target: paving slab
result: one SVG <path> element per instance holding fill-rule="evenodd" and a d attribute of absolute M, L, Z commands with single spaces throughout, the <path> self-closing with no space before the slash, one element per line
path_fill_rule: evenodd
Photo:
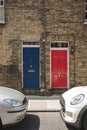
<path fill-rule="evenodd" d="M 28 97 L 28 111 L 60 111 L 61 106 L 60 105 L 59 98 L 58 95 L 55 99 L 54 96 L 52 97 L 40 97 L 42 96 L 38 97 L 33 96 L 29 97 L 28 95 L 27 99 Z"/>

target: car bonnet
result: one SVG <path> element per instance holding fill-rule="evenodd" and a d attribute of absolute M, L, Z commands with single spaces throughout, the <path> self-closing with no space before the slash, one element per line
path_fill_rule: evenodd
<path fill-rule="evenodd" d="M 72 98 L 80 94 L 84 94 L 87 98 L 87 86 L 84 86 L 80 87 L 75 87 L 63 93 L 62 95 L 67 105 L 68 104 L 69 106 L 69 102 L 70 103 Z"/>
<path fill-rule="evenodd" d="M 3 99 L 9 98 L 12 99 L 23 101 L 24 97 L 25 97 L 24 94 L 23 94 L 20 92 L 16 90 L 9 88 L 4 87 L 0 87 L 0 98 Z"/>

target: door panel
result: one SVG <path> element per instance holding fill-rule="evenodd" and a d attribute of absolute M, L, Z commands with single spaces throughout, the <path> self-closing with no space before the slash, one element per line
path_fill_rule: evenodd
<path fill-rule="evenodd" d="M 52 76 L 51 81 L 51 87 L 54 88 L 67 88 L 68 84 L 68 80 L 67 75 L 68 71 L 67 66 L 67 50 L 51 50 L 51 78 Z"/>
<path fill-rule="evenodd" d="M 23 87 L 26 88 L 39 88 L 39 48 L 37 47 L 23 47 Z"/>

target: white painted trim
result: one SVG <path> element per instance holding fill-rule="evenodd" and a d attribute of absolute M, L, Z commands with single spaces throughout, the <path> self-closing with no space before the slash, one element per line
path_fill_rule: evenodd
<path fill-rule="evenodd" d="M 51 46 L 50 46 L 50 88 L 52 88 L 51 79 L 52 79 L 51 72 L 53 70 L 51 69 L 52 67 L 51 67 L 51 60 L 52 58 L 51 58 Z M 51 44 L 50 44 L 51 45 Z"/>
<path fill-rule="evenodd" d="M 40 45 L 23 45 L 22 43 L 22 89 L 23 87 L 23 49 L 24 47 L 27 48 L 33 47 L 34 49 L 34 47 L 39 48 L 39 89 L 40 87 Z"/>
<path fill-rule="evenodd" d="M 67 50 L 67 87 L 69 90 L 69 43 L 70 42 L 64 41 L 68 43 L 68 47 L 62 48 L 64 47 L 58 47 L 60 48 L 56 47 L 51 47 L 51 45 L 52 41 L 50 44 L 50 88 L 52 88 L 51 79 L 52 78 L 51 73 L 52 69 L 51 68 L 51 51 L 54 50 Z M 59 42 L 61 41 L 56 41 Z M 62 42 L 63 42 L 63 41 L 62 40 Z"/>
<path fill-rule="evenodd" d="M 67 62 L 67 73 L 68 75 L 67 78 L 68 76 L 67 80 L 67 84 L 68 84 L 67 88 L 69 89 L 69 48 L 68 46 L 67 55 L 67 59 L 68 57 Z M 69 46 L 69 43 L 68 44 Z"/>
<path fill-rule="evenodd" d="M 68 43 L 69 46 L 69 42 L 67 41 L 53 41 L 49 44 L 53 43 L 57 43 L 55 42 L 60 43 Z"/>
<path fill-rule="evenodd" d="M 32 48 L 36 47 L 40 47 L 40 45 L 22 45 L 22 47 L 27 47 L 25 48 L 30 47 L 34 47 Z"/>
<path fill-rule="evenodd" d="M 83 23 L 87 25 L 87 21 L 86 21 Z"/>
<path fill-rule="evenodd" d="M 68 46 L 67 48 L 61 48 L 63 47 L 59 48 L 51 48 L 51 50 L 68 50 Z"/>
<path fill-rule="evenodd" d="M 23 87 L 23 44 L 21 50 L 22 48 L 22 89 Z"/>

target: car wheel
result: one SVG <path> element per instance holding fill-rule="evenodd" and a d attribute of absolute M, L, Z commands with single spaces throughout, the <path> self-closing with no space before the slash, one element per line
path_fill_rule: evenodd
<path fill-rule="evenodd" d="M 2 122 L 0 118 L 0 128 L 2 128 Z"/>
<path fill-rule="evenodd" d="M 83 130 L 87 130 L 87 113 L 83 120 L 82 127 L 83 125 Z"/>
<path fill-rule="evenodd" d="M 80 129 L 75 127 L 68 124 L 66 124 L 66 126 L 68 129 L 69 130 L 80 130 Z"/>

